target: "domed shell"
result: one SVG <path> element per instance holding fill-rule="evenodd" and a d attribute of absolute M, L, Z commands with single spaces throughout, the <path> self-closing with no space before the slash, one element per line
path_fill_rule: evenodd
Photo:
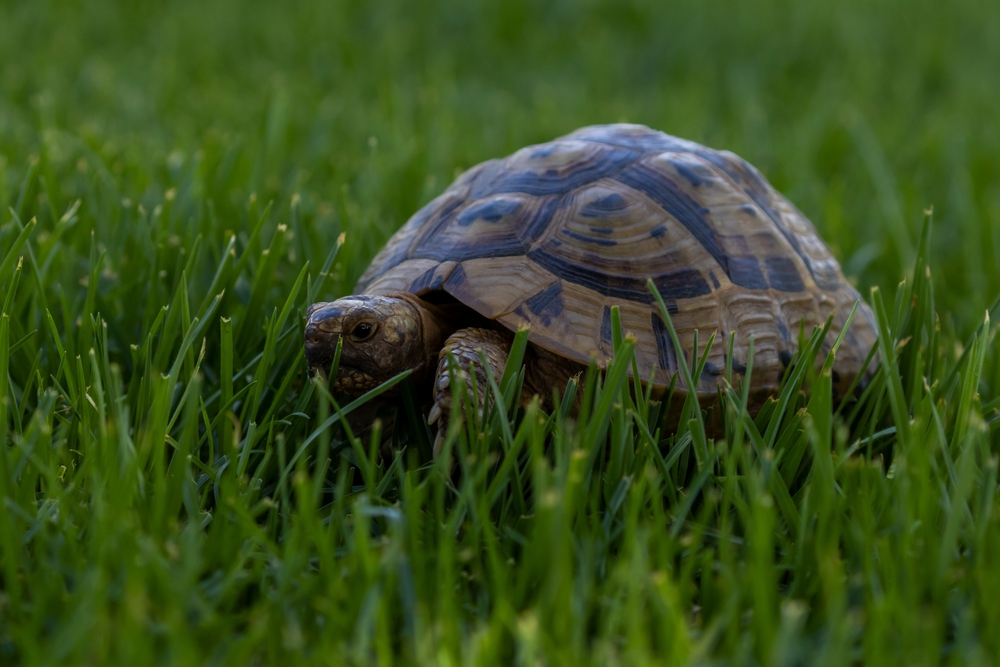
<path fill-rule="evenodd" d="M 677 355 L 646 282 L 652 278 L 669 309 L 683 348 L 689 356 L 697 329 L 702 353 L 711 333 L 719 332 L 696 391 L 713 395 L 724 373 L 729 332 L 736 332 L 733 372 L 743 373 L 750 336 L 754 338 L 753 386 L 766 392 L 776 389 L 797 345 L 800 325 L 808 332 L 835 316 L 822 353 L 831 347 L 860 294 L 846 282 L 840 268 L 810 222 L 748 163 L 728 151 L 718 151 L 638 125 L 588 126 L 549 143 L 526 147 L 503 159 L 487 161 L 467 171 L 442 194 L 416 213 L 389 241 L 358 282 L 355 293 L 376 294 L 407 292 L 420 296 L 437 289 L 514 331 L 526 324 L 531 343 L 581 363 L 609 361 L 612 353 L 611 306 L 619 305 L 623 328 L 637 337 L 636 355 L 640 377 L 666 387 L 677 369 Z M 863 301 L 837 355 L 833 379 L 842 390 L 856 377 L 876 339 L 874 317 Z"/>

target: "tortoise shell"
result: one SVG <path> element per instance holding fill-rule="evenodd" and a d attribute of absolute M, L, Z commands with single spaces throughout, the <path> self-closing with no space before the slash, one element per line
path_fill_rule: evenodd
<path fill-rule="evenodd" d="M 646 282 L 651 277 L 665 301 L 687 355 L 698 329 L 702 355 L 711 332 L 719 332 L 695 391 L 713 396 L 724 374 L 729 332 L 736 332 L 733 371 L 744 371 L 750 336 L 754 336 L 754 394 L 775 391 L 796 347 L 800 325 L 808 331 L 835 315 L 823 352 L 829 351 L 858 297 L 812 224 L 751 165 L 731 152 L 715 150 L 638 125 L 621 124 L 586 127 L 548 143 L 526 147 L 503 159 L 489 160 L 467 171 L 441 195 L 417 212 L 389 241 L 357 283 L 355 294 L 411 293 L 420 297 L 438 290 L 512 330 L 528 325 L 531 343 L 583 364 L 595 356 L 602 365 L 612 357 L 611 307 L 618 304 L 623 328 L 637 337 L 638 373 L 660 388 L 669 385 L 679 359 Z M 876 338 L 874 317 L 863 301 L 836 357 L 834 383 L 843 390 L 860 371 Z"/>

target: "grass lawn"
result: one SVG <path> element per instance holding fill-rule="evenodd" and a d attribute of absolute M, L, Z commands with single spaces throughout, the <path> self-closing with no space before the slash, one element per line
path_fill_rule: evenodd
<path fill-rule="evenodd" d="M 493 664 L 497 665 L 728 664 L 994 664 L 1000 660 L 1000 363 L 994 325 L 1000 310 L 1000 4 L 983 0 L 846 0 L 828 3 L 767 0 L 415 2 L 0 0 L 0 665 Z M 818 339 L 806 339 L 781 396 L 751 420 L 737 390 L 725 397 L 726 438 L 706 440 L 693 405 L 679 433 L 660 429 L 661 408 L 631 391 L 628 339 L 608 374 L 589 383 L 579 420 L 531 409 L 510 421 L 499 409 L 479 424 L 454 423 L 447 442 L 460 475 L 410 448 L 390 460 L 333 425 L 347 409 L 306 378 L 301 333 L 306 306 L 345 294 L 389 235 L 466 167 L 592 123 L 632 121 L 741 154 L 811 218 L 877 313 L 881 334 L 878 374 L 856 405 L 834 404 L 828 374 L 812 370 Z"/>

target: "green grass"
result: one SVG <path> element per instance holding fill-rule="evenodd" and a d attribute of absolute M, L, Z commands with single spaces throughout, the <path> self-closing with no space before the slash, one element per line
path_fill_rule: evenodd
<path fill-rule="evenodd" d="M 1000 510 L 997 493 L 1000 356 L 987 310 L 1000 292 L 1000 81 L 1000 7 L 985 0 L 811 3 L 603 2 L 145 2 L 33 0 L 0 8 L 0 664 L 783 664 L 994 664 L 1000 654 Z M 618 335 L 616 364 L 584 383 L 581 414 L 504 411 L 519 385 L 516 364 L 490 386 L 502 408 L 452 426 L 446 444 L 454 470 L 416 445 L 390 460 L 379 458 L 371 433 L 358 440 L 333 427 L 349 409 L 305 378 L 300 329 L 307 304 L 347 293 L 383 240 L 463 168 L 593 122 L 634 121 L 741 154 L 757 166 L 814 221 L 879 315 L 879 371 L 857 405 L 834 405 L 827 366 L 813 365 L 820 338 L 807 334 L 780 396 L 752 420 L 739 386 L 725 396 L 725 439 L 705 439 L 701 412 L 689 404 L 677 434 L 661 429 L 662 409 L 629 380 L 631 341 Z"/>

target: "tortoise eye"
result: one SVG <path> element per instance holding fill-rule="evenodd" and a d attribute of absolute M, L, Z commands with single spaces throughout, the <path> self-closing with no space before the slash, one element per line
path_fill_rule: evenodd
<path fill-rule="evenodd" d="M 351 337 L 358 341 L 362 341 L 370 337 L 374 330 L 372 324 L 365 322 L 363 322 L 356 325 L 351 332 Z"/>

